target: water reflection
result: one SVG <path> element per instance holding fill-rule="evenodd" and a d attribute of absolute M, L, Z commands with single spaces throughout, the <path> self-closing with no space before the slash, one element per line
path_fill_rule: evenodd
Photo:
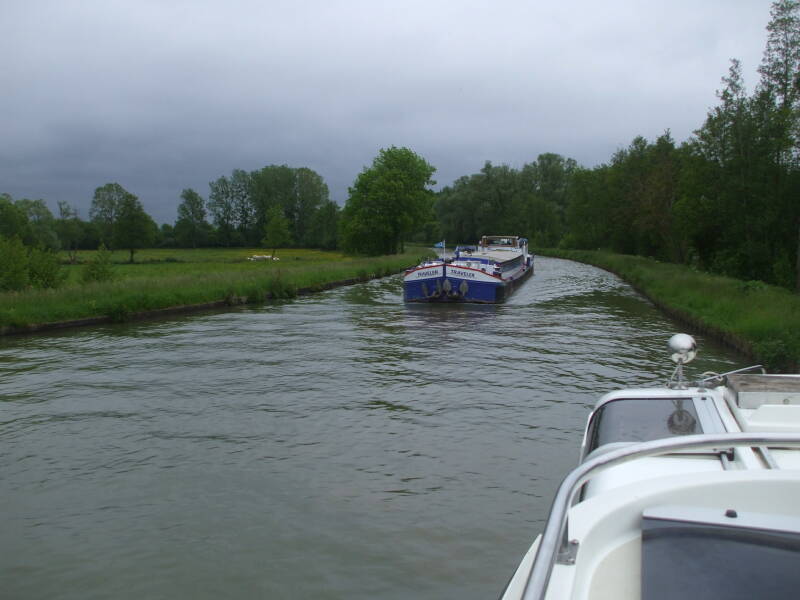
<path fill-rule="evenodd" d="M 684 408 L 684 400 L 678 399 L 673 401 L 676 409 L 669 415 L 667 425 L 669 431 L 675 435 L 686 435 L 695 433 L 697 425 L 697 420 L 689 411 Z"/>

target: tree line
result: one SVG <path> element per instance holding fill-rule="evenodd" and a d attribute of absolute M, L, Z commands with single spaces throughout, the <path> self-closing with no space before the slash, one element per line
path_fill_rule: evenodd
<path fill-rule="evenodd" d="M 381 150 L 370 167 L 365 167 L 355 180 L 344 211 L 330 198 L 328 186 L 320 175 L 309 168 L 272 165 L 250 172 L 237 169 L 210 182 L 207 200 L 191 187 L 182 191 L 174 224 L 156 225 L 137 197 L 117 183 L 109 183 L 95 189 L 87 222 L 82 220 L 74 207 L 60 200 L 58 218 L 54 217 L 43 200 L 12 199 L 7 193 L 0 197 L 0 236 L 15 236 L 29 246 L 68 251 L 73 261 L 77 250 L 99 248 L 129 250 L 131 263 L 137 249 L 145 247 L 270 246 L 289 246 L 328 249 L 341 248 L 348 252 L 363 254 L 391 254 L 403 249 L 404 242 L 420 229 L 427 230 L 426 241 L 439 234 L 433 210 L 435 195 L 430 188 L 435 168 L 410 149 L 393 147 Z"/>
<path fill-rule="evenodd" d="M 262 169 L 249 172 L 235 168 L 229 176 L 222 176 L 210 183 L 208 200 L 204 201 L 196 191 L 187 188 L 181 195 L 182 201 L 178 208 L 178 218 L 173 228 L 167 228 L 165 232 L 175 245 L 195 247 L 208 245 L 231 246 L 256 246 L 264 243 L 268 227 L 272 230 L 272 238 L 279 230 L 284 245 L 333 249 L 337 247 L 339 206 L 330 199 L 327 185 L 319 174 L 307 167 L 295 168 L 284 165 L 269 165 Z M 285 220 L 285 227 L 275 225 Z M 270 220 L 275 221 L 270 228 Z"/>
<path fill-rule="evenodd" d="M 250 172 L 238 169 L 209 183 L 208 200 L 192 189 L 183 189 L 175 223 L 157 227 L 134 195 L 113 182 L 96 189 L 88 221 L 81 221 L 75 209 L 60 201 L 56 219 L 42 200 L 13 200 L 9 195 L 0 195 L 0 236 L 15 236 L 27 245 L 46 249 L 125 248 L 133 261 L 135 249 L 149 245 L 172 247 L 286 245 L 335 249 L 366 255 L 402 252 L 406 241 L 430 242 L 444 238 L 453 243 L 473 243 L 485 233 L 512 233 L 527 236 L 534 246 L 597 249 L 648 256 L 749 280 L 759 280 L 800 290 L 800 107 L 800 1 L 778 0 L 772 4 L 765 53 L 759 69 L 760 80 L 751 94 L 746 90 L 739 61 L 734 59 L 718 93 L 719 102 L 689 139 L 677 145 L 668 130 L 652 142 L 638 136 L 605 163 L 590 169 L 560 155 L 546 152 L 518 169 L 486 162 L 478 173 L 461 177 L 436 193 L 432 190 L 435 167 L 408 148 L 387 147 L 356 177 L 343 210 L 331 200 L 324 179 L 311 169 L 272 165 Z"/>
<path fill-rule="evenodd" d="M 209 183 L 208 201 L 190 187 L 181 192 L 175 224 L 164 224 L 159 227 L 143 207 L 138 197 L 117 183 L 108 183 L 95 189 L 87 220 L 81 219 L 76 208 L 63 201 L 58 201 L 58 216 L 54 216 L 44 200 L 14 199 L 8 194 L 0 194 L 0 236 L 18 238 L 26 245 L 52 251 L 65 250 L 74 258 L 76 250 L 93 250 L 102 245 L 109 249 L 129 250 L 131 262 L 137 249 L 149 247 L 258 246 L 265 242 L 268 226 L 273 220 L 269 242 L 278 241 L 283 245 L 334 249 L 338 243 L 339 206 L 329 198 L 328 188 L 321 176 L 310 169 L 271 165 L 249 173 L 238 169 Z"/>
<path fill-rule="evenodd" d="M 652 142 L 637 136 L 629 146 L 616 152 L 608 162 L 588 170 L 558 155 L 544 154 L 520 169 L 486 164 L 479 173 L 461 178 L 438 193 L 436 208 L 443 236 L 454 241 L 473 241 L 484 231 L 507 231 L 529 236 L 534 245 L 582 249 L 603 249 L 675 262 L 747 280 L 758 280 L 800 290 L 800 15 L 797 0 L 782 0 L 772 3 L 765 53 L 759 69 L 760 80 L 752 93 L 746 91 L 739 60 L 734 59 L 718 93 L 719 101 L 690 139 L 677 145 L 668 131 Z"/>

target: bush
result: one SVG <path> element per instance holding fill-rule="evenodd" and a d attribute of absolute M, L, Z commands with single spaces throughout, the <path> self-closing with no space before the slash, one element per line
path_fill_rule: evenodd
<path fill-rule="evenodd" d="M 8 239 L 0 236 L 0 291 L 16 291 L 24 289 L 28 284 L 29 280 L 28 269 L 28 254 L 25 247 L 19 239 L 15 237 Z"/>
<path fill-rule="evenodd" d="M 66 276 L 62 271 L 57 255 L 52 252 L 36 248 L 28 248 L 16 237 L 9 239 L 0 237 L 0 291 L 20 291 L 29 286 L 37 288 L 56 288 L 65 280 Z"/>
<path fill-rule="evenodd" d="M 93 258 L 83 267 L 82 276 L 83 283 L 109 281 L 113 279 L 114 274 L 111 262 L 111 253 L 106 249 L 105 245 L 101 244 Z"/>
<path fill-rule="evenodd" d="M 31 248 L 28 257 L 28 274 L 31 285 L 38 288 L 57 288 L 66 280 L 66 273 L 63 272 L 56 253 L 35 248 Z"/>

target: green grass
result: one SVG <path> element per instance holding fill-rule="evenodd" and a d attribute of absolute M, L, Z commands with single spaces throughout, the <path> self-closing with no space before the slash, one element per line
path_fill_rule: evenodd
<path fill-rule="evenodd" d="M 697 271 L 685 266 L 660 262 L 647 258 L 596 251 L 578 251 L 543 249 L 538 253 L 584 262 L 614 272 L 676 317 L 733 345 L 775 371 L 797 371 L 800 360 L 800 297 L 785 289 L 756 281 L 744 281 Z"/>
<path fill-rule="evenodd" d="M 365 279 L 395 273 L 418 262 L 428 249 L 412 246 L 404 254 L 374 257 L 353 257 L 334 252 L 299 249 L 279 249 L 276 253 L 280 261 L 248 262 L 247 257 L 256 254 L 271 254 L 271 250 L 249 249 L 145 250 L 136 253 L 136 264 L 127 264 L 128 252 L 117 251 L 112 255 L 114 278 L 111 282 L 81 284 L 82 264 L 91 259 L 92 252 L 80 252 L 79 264 L 63 266 L 67 273 L 66 283 L 58 289 L 0 293 L 0 330 L 6 331 L 49 323 L 104 316 L 116 321 L 124 321 L 141 312 L 173 307 L 224 302 L 228 304 L 259 303 L 272 298 L 292 298 L 301 290 L 323 290 L 325 285 L 352 279 Z"/>

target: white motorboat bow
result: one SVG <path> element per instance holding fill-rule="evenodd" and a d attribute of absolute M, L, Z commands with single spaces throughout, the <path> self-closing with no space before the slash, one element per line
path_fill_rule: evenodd
<path fill-rule="evenodd" d="M 669 341 L 678 368 L 666 387 L 621 390 L 603 395 L 588 418 L 578 467 L 565 478 L 557 493 L 544 532 L 536 538 L 503 593 L 502 600 L 582 599 L 647 600 L 678 599 L 785 599 L 800 594 L 800 375 L 772 375 L 749 373 L 759 366 L 723 374 L 705 374 L 696 382 L 685 381 L 683 368 L 697 352 L 693 338 L 679 333 Z"/>

